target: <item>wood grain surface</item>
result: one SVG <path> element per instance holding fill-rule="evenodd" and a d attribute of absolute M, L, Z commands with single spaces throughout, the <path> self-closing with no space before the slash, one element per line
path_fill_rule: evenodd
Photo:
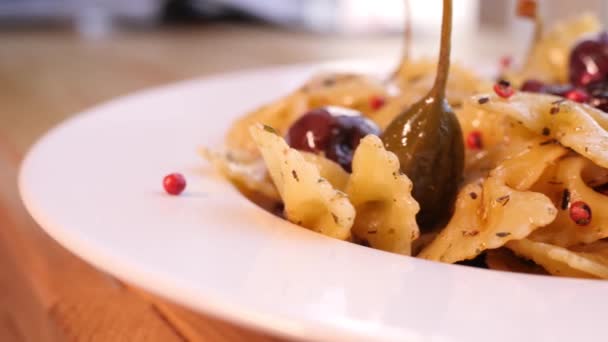
<path fill-rule="evenodd" d="M 128 285 L 92 267 L 56 243 L 39 228 L 26 212 L 19 198 L 16 182 L 19 163 L 30 145 L 49 128 L 88 106 L 140 89 L 184 79 L 230 70 L 287 63 L 372 56 L 399 52 L 398 37 L 387 39 L 329 37 L 285 31 L 270 28 L 215 24 L 207 26 L 114 34 L 104 39 L 86 40 L 68 30 L 46 31 L 0 31 L 0 341 L 168 341 L 276 341 L 280 339 L 201 315 Z"/>

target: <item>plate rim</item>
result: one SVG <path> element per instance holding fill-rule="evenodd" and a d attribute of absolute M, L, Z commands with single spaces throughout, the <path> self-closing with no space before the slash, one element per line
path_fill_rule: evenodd
<path fill-rule="evenodd" d="M 404 330 L 388 331 L 385 326 L 382 331 L 373 331 L 373 335 L 365 335 L 365 331 L 354 332 L 349 329 L 336 330 L 335 325 L 325 325 L 320 321 L 310 327 L 304 326 L 302 321 L 293 322 L 290 318 L 270 317 L 233 304 L 210 296 L 193 307 L 191 298 L 202 297 L 199 292 L 195 297 L 184 292 L 169 296 L 165 290 L 159 291 L 159 286 L 147 286 L 152 283 L 163 284 L 162 279 L 155 278 L 149 274 L 127 267 L 119 270 L 106 266 L 112 264 L 121 264 L 120 260 L 115 260 L 111 255 L 103 255 L 91 242 L 61 234 L 62 228 L 56 227 L 51 217 L 46 217 L 40 209 L 35 206 L 26 179 L 26 171 L 41 147 L 56 134 L 60 134 L 63 129 L 67 129 L 80 120 L 85 120 L 96 115 L 102 115 L 105 110 L 121 103 L 147 97 L 159 93 L 178 90 L 183 87 L 189 87 L 201 82 L 216 82 L 232 77 L 249 77 L 253 74 L 262 73 L 270 70 L 274 72 L 298 69 L 322 69 L 336 65 L 349 65 L 353 63 L 376 64 L 376 60 L 339 60 L 322 63 L 303 63 L 243 69 L 209 75 L 143 89 L 96 104 L 62 121 L 47 131 L 29 147 L 19 167 L 18 180 L 19 194 L 26 209 L 38 224 L 51 238 L 82 259 L 98 268 L 138 286 L 165 299 L 195 310 L 257 331 L 261 330 L 292 339 L 300 339 L 307 338 L 329 340 L 341 339 L 356 340 L 367 340 L 371 338 L 389 341 L 402 341 L 405 336 L 411 340 L 417 340 L 422 337 L 404 335 Z M 588 280 L 563 278 L 549 280 L 583 285 L 598 284 L 603 280 Z M 548 278 L 544 276 L 519 274 L 509 274 L 515 277 Z M 465 267 L 441 264 L 441 267 Z M 488 272 L 488 270 L 473 270 L 477 272 Z M 168 288 L 172 286 L 165 284 L 160 286 Z M 90 253 L 86 251 L 97 250 L 97 253 Z M 378 337 L 378 333 L 384 334 Z"/>

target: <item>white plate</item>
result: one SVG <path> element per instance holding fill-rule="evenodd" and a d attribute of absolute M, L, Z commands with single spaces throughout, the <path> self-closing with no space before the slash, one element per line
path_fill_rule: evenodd
<path fill-rule="evenodd" d="M 513 274 L 442 264 L 386 253 L 331 239 L 292 225 L 259 209 L 239 195 L 228 183 L 218 178 L 196 154 L 197 145 L 218 145 L 229 123 L 239 115 L 297 86 L 318 68 L 311 66 L 296 66 L 237 73 L 168 86 L 116 100 L 83 113 L 53 129 L 34 146 L 23 163 L 20 176 L 20 190 L 26 206 L 38 223 L 56 240 L 89 262 L 125 280 L 189 307 L 239 323 L 291 337 L 331 341 L 362 340 L 387 341 L 588 341 L 601 339 L 607 333 L 603 323 L 608 313 L 608 282 L 569 279 Z M 173 171 L 183 172 L 189 181 L 186 193 L 178 197 L 164 195 L 161 185 L 162 176 Z"/>

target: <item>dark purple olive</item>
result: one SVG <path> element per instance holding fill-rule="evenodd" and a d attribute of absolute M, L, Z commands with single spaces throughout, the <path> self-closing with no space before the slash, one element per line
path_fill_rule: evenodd
<path fill-rule="evenodd" d="M 574 47 L 570 54 L 569 67 L 569 72 L 570 82 L 576 86 L 586 86 L 592 83 L 605 80 L 608 73 L 608 34 L 605 31 L 593 39 L 589 40 L 583 40 Z"/>
<path fill-rule="evenodd" d="M 573 90 L 576 88 L 569 84 L 553 84 L 551 85 L 546 85 L 543 90 L 543 93 L 559 96 L 564 97 Z"/>
<path fill-rule="evenodd" d="M 317 153 L 323 152 L 326 157 L 338 163 L 346 170 L 350 172 L 353 154 L 361 139 L 369 134 L 380 135 L 380 129 L 374 122 L 366 118 L 356 111 L 339 107 L 325 107 L 309 111 L 291 125 L 287 133 L 286 140 L 291 147 L 299 150 Z"/>
<path fill-rule="evenodd" d="M 325 109 L 321 108 L 312 110 L 305 114 L 292 124 L 287 133 L 286 140 L 289 145 L 293 148 L 304 151 L 316 153 L 327 150 L 332 135 L 332 131 L 336 125 L 336 119 Z"/>
<path fill-rule="evenodd" d="M 532 79 L 524 82 L 520 89 L 523 91 L 537 93 L 550 94 L 563 97 L 574 89 L 573 85 L 567 84 L 547 84 L 541 81 Z"/>
<path fill-rule="evenodd" d="M 546 85 L 544 82 L 532 79 L 530 80 L 526 80 L 523 84 L 520 89 L 521 91 L 537 93 L 544 93 L 544 90 Z"/>

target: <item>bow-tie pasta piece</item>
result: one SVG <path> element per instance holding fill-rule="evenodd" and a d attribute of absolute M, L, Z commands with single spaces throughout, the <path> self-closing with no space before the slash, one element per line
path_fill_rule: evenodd
<path fill-rule="evenodd" d="M 242 161 L 251 159 L 248 157 L 239 157 L 242 155 L 237 151 L 227 149 L 223 151 L 214 151 L 206 148 L 202 148 L 198 151 L 202 157 L 210 162 L 219 173 L 234 184 L 240 190 L 245 193 L 258 193 L 270 200 L 279 200 L 279 195 L 274 185 L 269 177 L 264 163 L 262 159 L 252 159 L 248 162 Z"/>
<path fill-rule="evenodd" d="M 322 178 L 316 165 L 307 161 L 299 151 L 290 148 L 283 139 L 269 126 L 256 125 L 251 127 L 251 134 L 261 153 L 266 163 L 267 168 L 285 206 L 285 216 L 289 221 L 331 237 L 344 240 L 350 237 L 350 232 L 355 216 L 355 210 L 344 193 L 335 189 L 326 179 Z"/>
<path fill-rule="evenodd" d="M 516 241 L 512 241 L 505 245 L 519 256 L 529 259 L 542 266 L 548 272 L 553 275 L 560 276 L 586 278 L 597 278 L 608 279 L 608 259 L 606 256 L 607 251 L 605 245 L 601 246 L 594 250 L 590 247 L 586 247 L 592 251 L 578 252 L 561 247 L 545 243 L 532 241 L 528 239 L 524 239 Z"/>
<path fill-rule="evenodd" d="M 460 192 L 457 198 L 454 215 L 448 224 L 431 244 L 424 248 L 418 256 L 423 258 L 450 263 L 474 258 L 485 250 L 499 248 L 509 241 L 524 238 L 536 229 L 552 222 L 558 212 L 549 198 L 543 194 L 524 190 L 532 185 L 550 163 L 566 152 L 560 146 L 538 146 L 522 153 L 518 156 L 506 161 L 490 173 L 490 175 L 485 181 L 468 184 Z"/>
<path fill-rule="evenodd" d="M 608 237 L 608 196 L 596 191 L 586 183 L 583 177 L 586 168 L 595 168 L 589 161 L 581 157 L 570 157 L 561 161 L 535 185 L 545 193 L 552 195 L 554 203 L 558 203 L 559 210 L 556 220 L 551 224 L 536 231 L 530 236 L 531 240 L 549 243 L 560 246 L 567 247 L 583 243 L 590 243 Z M 591 220 L 585 225 L 577 225 L 570 216 L 570 205 L 578 201 L 582 201 L 587 204 L 591 211 Z"/>
<path fill-rule="evenodd" d="M 314 77 L 307 82 L 301 89 L 308 97 L 308 106 L 312 109 L 327 106 L 337 106 L 357 110 L 365 114 L 370 114 L 376 111 L 378 104 L 374 104 L 374 99 L 381 101 L 385 101 L 388 97 L 387 89 L 381 80 L 372 77 L 350 73 L 334 73 L 330 74 L 321 74 Z"/>
<path fill-rule="evenodd" d="M 272 103 L 263 106 L 255 110 L 236 120 L 229 129 L 225 138 L 225 143 L 228 148 L 247 151 L 255 158 L 259 157 L 259 152 L 255 143 L 249 133 L 249 128 L 256 123 L 261 123 L 272 127 L 282 134 L 286 133 L 290 125 L 301 115 L 308 110 L 307 100 L 307 96 L 300 91 L 297 91 Z"/>
<path fill-rule="evenodd" d="M 494 270 L 513 272 L 519 273 L 538 274 L 548 275 L 545 269 L 531 261 L 517 256 L 512 251 L 504 247 L 500 247 L 502 248 L 486 251 L 485 261 L 488 268 Z"/>
<path fill-rule="evenodd" d="M 385 150 L 381 140 L 377 136 L 369 135 L 360 141 L 353 158 L 352 174 L 347 187 L 347 193 L 356 210 L 357 214 L 353 228 L 353 233 L 357 238 L 367 241 L 372 247 L 391 252 L 407 255 L 411 255 L 412 243 L 419 235 L 419 231 L 416 221 L 416 215 L 419 210 L 419 205 L 411 195 L 412 183 L 408 177 L 399 171 L 399 161 L 393 153 Z"/>
<path fill-rule="evenodd" d="M 605 113 L 589 106 L 569 101 L 559 97 L 549 95 L 518 92 L 506 101 L 494 95 L 477 95 L 470 100 L 472 105 L 491 111 L 504 113 L 512 118 L 536 134 L 545 136 L 552 139 L 588 158 L 602 167 L 608 167 L 608 119 Z M 486 96 L 490 100 L 481 104 L 478 99 Z"/>
<path fill-rule="evenodd" d="M 319 154 L 309 153 L 311 152 L 300 151 L 305 160 L 315 165 L 319 171 L 321 178 L 324 178 L 326 180 L 336 189 L 344 192 L 346 188 L 350 175 L 340 165 L 333 161 Z"/>

